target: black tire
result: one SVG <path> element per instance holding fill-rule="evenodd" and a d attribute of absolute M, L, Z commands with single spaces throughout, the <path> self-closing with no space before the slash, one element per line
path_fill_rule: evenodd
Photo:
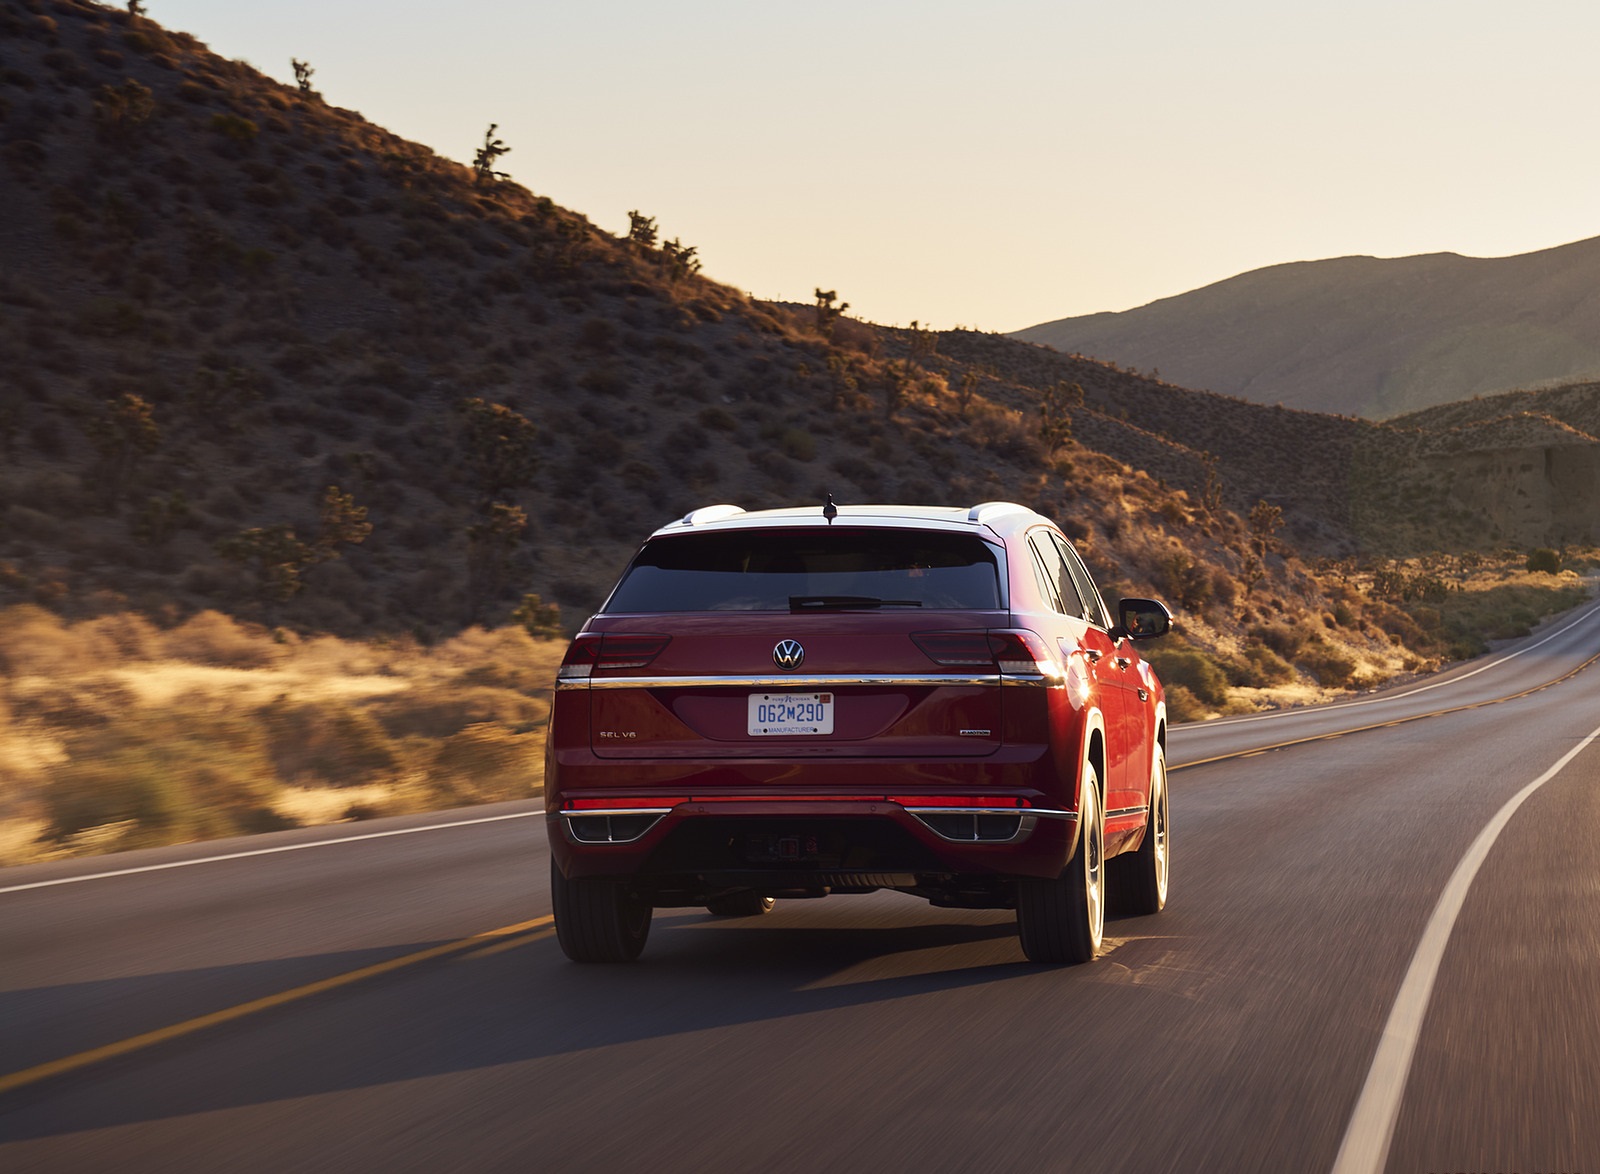
<path fill-rule="evenodd" d="M 1098 776 L 1092 765 L 1086 769 L 1081 789 L 1078 849 L 1060 877 L 1054 880 L 1026 879 L 1017 882 L 1017 916 L 1019 936 L 1024 954 L 1035 963 L 1078 964 L 1093 960 L 1099 952 L 1103 933 L 1105 900 L 1105 879 L 1103 853 L 1103 809 L 1100 799 Z"/>
<path fill-rule="evenodd" d="M 1157 747 L 1151 778 L 1151 797 L 1147 829 L 1141 845 L 1135 852 L 1119 856 L 1107 862 L 1109 889 L 1120 911 L 1137 916 L 1154 914 L 1163 910 L 1167 898 L 1170 870 L 1170 834 L 1168 818 L 1168 794 L 1164 753 Z"/>
<path fill-rule="evenodd" d="M 653 912 L 651 906 L 630 895 L 625 884 L 610 879 L 596 878 L 567 879 L 551 860 L 551 895 L 558 939 L 564 953 L 574 962 L 603 963 L 632 961 L 640 955 L 648 936 Z"/>
<path fill-rule="evenodd" d="M 721 917 L 748 917 L 765 915 L 771 911 L 775 904 L 775 899 L 753 891 L 746 891 L 711 900 L 705 907 L 711 914 Z"/>

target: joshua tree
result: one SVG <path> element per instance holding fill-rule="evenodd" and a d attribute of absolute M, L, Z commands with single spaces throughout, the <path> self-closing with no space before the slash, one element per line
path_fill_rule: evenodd
<path fill-rule="evenodd" d="M 264 600 L 284 603 L 303 589 L 305 573 L 315 565 L 338 558 L 340 544 L 359 544 L 371 533 L 371 524 L 365 521 L 367 510 L 355 504 L 353 495 L 342 493 L 338 486 L 327 486 L 320 500 L 318 533 L 311 544 L 301 540 L 291 525 L 282 523 L 267 527 L 248 528 L 217 543 L 217 550 L 225 559 L 254 566 L 259 588 Z"/>
<path fill-rule="evenodd" d="M 510 178 L 508 172 L 496 170 L 495 165 L 511 149 L 496 137 L 497 124 L 491 123 L 485 133 L 483 145 L 476 151 L 473 164 L 475 181 L 480 186 L 490 185 L 497 181 Z"/>
<path fill-rule="evenodd" d="M 1201 497 L 1202 506 L 1209 512 L 1214 514 L 1222 507 L 1223 487 L 1218 468 L 1220 460 L 1213 454 L 1203 451 L 1200 455 L 1205 467 L 1205 481 Z"/>
<path fill-rule="evenodd" d="M 528 484 L 537 466 L 537 457 L 533 446 L 539 432 L 532 422 L 508 406 L 487 401 L 480 397 L 472 397 L 462 402 L 461 409 L 465 419 L 468 457 L 484 501 L 490 501 Z"/>
<path fill-rule="evenodd" d="M 218 553 L 228 560 L 253 566 L 257 576 L 258 588 L 266 601 L 286 602 L 303 588 L 303 572 L 316 560 L 312 548 L 298 538 L 292 526 L 281 523 L 268 527 L 248 528 L 217 543 Z"/>
<path fill-rule="evenodd" d="M 883 364 L 884 407 L 886 420 L 892 420 L 894 414 L 903 404 L 907 387 L 914 377 L 914 366 L 908 361 L 891 361 Z"/>
<path fill-rule="evenodd" d="M 1262 555 L 1277 549 L 1276 533 L 1284 524 L 1282 508 L 1270 504 L 1264 500 L 1259 500 L 1249 514 L 1249 524 L 1258 553 Z"/>
<path fill-rule="evenodd" d="M 1072 436 L 1072 425 L 1069 407 L 1082 405 L 1083 393 L 1081 386 L 1059 381 L 1054 387 L 1047 389 L 1041 400 L 1039 434 L 1048 456 L 1052 454 Z"/>
<path fill-rule="evenodd" d="M 670 280 L 675 282 L 701 270 L 701 263 L 697 256 L 697 248 L 692 246 L 684 246 L 678 238 L 663 242 L 661 247 L 665 266 Z"/>
<path fill-rule="evenodd" d="M 629 242 L 645 250 L 655 249 L 658 236 L 657 222 L 655 218 L 643 215 L 639 210 L 631 210 L 628 214 L 630 221 L 628 236 Z"/>
<path fill-rule="evenodd" d="M 512 619 L 523 625 L 532 636 L 539 638 L 559 638 L 563 635 L 559 605 L 555 603 L 544 604 L 539 594 L 526 594 L 512 614 Z"/>
<path fill-rule="evenodd" d="M 850 307 L 847 302 L 834 305 L 838 296 L 836 291 L 824 291 L 819 288 L 815 289 L 816 307 L 816 329 L 826 337 L 831 337 L 833 323 Z"/>
<path fill-rule="evenodd" d="M 353 494 L 341 492 L 338 486 L 331 485 L 326 487 L 319 506 L 319 528 L 314 544 L 316 561 L 327 561 L 338 556 L 338 545 L 343 544 L 360 545 L 371 532 L 373 526 L 366 520 L 367 508 L 355 504 Z"/>
<path fill-rule="evenodd" d="M 976 371 L 969 369 L 963 375 L 957 394 L 957 409 L 959 414 L 963 419 L 967 416 L 980 379 L 979 375 Z"/>
<path fill-rule="evenodd" d="M 310 97 L 315 97 L 316 93 L 311 84 L 311 78 L 315 71 L 310 65 L 297 59 L 291 58 L 291 63 L 298 88 L 301 94 Z"/>
<path fill-rule="evenodd" d="M 156 448 L 161 438 L 150 404 L 137 395 L 125 393 L 106 401 L 101 413 L 89 420 L 86 430 L 99 455 L 98 480 L 106 505 L 114 505 L 123 495 L 140 460 Z"/>
<path fill-rule="evenodd" d="M 482 604 L 497 597 L 504 591 L 510 576 L 512 556 L 527 527 L 527 516 L 522 507 L 495 501 L 488 507 L 481 520 L 467 527 L 468 553 L 468 587 L 470 618 L 476 619 Z"/>
<path fill-rule="evenodd" d="M 103 133 L 109 136 L 130 136 L 153 117 L 156 107 L 152 90 L 129 77 L 119 85 L 102 85 L 95 93 L 93 101 L 93 114 Z"/>

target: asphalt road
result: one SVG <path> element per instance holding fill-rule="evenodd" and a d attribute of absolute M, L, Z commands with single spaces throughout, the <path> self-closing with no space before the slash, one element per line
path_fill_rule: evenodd
<path fill-rule="evenodd" d="M 643 962 L 619 968 L 567 964 L 550 933 L 543 825 L 529 803 L 0 871 L 0 1089 L 0 1139 L 0 1170 L 198 1170 L 1327 1171 L 1385 1086 L 1396 1108 L 1388 1171 L 1600 1171 L 1600 747 L 1584 743 L 1600 724 L 1600 666 L 1534 692 L 1600 653 L 1600 613 L 1590 608 L 1450 675 L 1348 706 L 1174 730 L 1171 759 L 1179 765 L 1296 741 L 1283 749 L 1185 767 L 1172 775 L 1173 895 L 1163 915 L 1110 921 L 1106 956 L 1087 967 L 1053 969 L 1025 963 L 1008 913 L 939 910 L 895 894 L 783 903 L 767 918 L 724 922 L 693 911 L 660 911 Z M 1434 912 L 1462 860 L 1512 798 L 1574 750 L 1576 754 L 1505 819 L 1452 917 Z M 1414 1007 L 1414 1049 L 1384 1075 L 1398 995 L 1418 992 L 1413 958 L 1431 937 L 1440 948 L 1436 976 Z M 207 1025 L 194 1019 L 438 946 L 438 956 Z M 105 1046 L 175 1025 L 171 1036 L 113 1055 Z M 36 1068 L 75 1055 L 84 1062 L 49 1076 Z M 23 888 L 133 868 L 153 870 Z"/>

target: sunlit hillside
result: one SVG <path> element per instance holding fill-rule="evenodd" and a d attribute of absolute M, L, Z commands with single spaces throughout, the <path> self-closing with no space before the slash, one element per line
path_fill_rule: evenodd
<path fill-rule="evenodd" d="M 1182 719 L 1369 687 L 1477 646 L 1437 597 L 1461 584 L 1463 550 L 1508 570 L 1534 616 L 1572 598 L 1574 575 L 1522 583 L 1525 548 L 1555 541 L 1541 518 L 1516 517 L 1492 534 L 1477 514 L 1392 488 L 1391 457 L 1435 435 L 1219 397 L 993 335 L 882 328 L 850 318 L 822 273 L 814 305 L 764 304 L 701 273 L 693 246 L 639 209 L 621 238 L 537 194 L 537 166 L 509 180 L 491 127 L 475 168 L 449 161 L 327 103 L 309 87 L 284 86 L 140 15 L 79 0 L 0 0 L 0 698 L 0 808 L 13 860 L 531 794 L 538 787 L 537 747 L 558 639 L 581 625 L 646 532 L 702 503 L 1020 500 L 1060 520 L 1110 593 L 1156 593 L 1180 612 L 1181 632 L 1161 652 Z M 1442 544 L 1456 563 L 1416 563 Z"/>

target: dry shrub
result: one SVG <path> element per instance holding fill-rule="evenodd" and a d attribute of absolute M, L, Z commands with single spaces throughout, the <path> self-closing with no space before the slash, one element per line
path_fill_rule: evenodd
<path fill-rule="evenodd" d="M 405 693 L 377 699 L 370 706 L 370 711 L 391 737 L 445 738 L 475 724 L 492 723 L 527 729 L 532 728 L 547 719 L 548 707 L 545 702 L 509 690 L 480 687 L 463 688 L 453 685 L 429 688 L 420 685 Z"/>
<path fill-rule="evenodd" d="M 537 695 L 549 690 L 552 684 L 550 672 L 545 666 L 495 660 L 478 664 L 459 673 L 453 679 L 454 685 L 466 687 L 480 687 L 511 690 L 530 695 Z"/>
<path fill-rule="evenodd" d="M 11 675 L 44 674 L 56 675 L 80 671 L 93 666 L 92 658 L 86 658 L 67 627 L 58 617 L 38 605 L 22 604 L 9 607 L 0 613 L 0 669 Z"/>
<path fill-rule="evenodd" d="M 1168 706 L 1174 686 L 1181 688 L 1200 701 L 1214 707 L 1224 705 L 1228 697 L 1228 679 L 1222 668 L 1211 658 L 1199 650 L 1180 646 L 1157 646 L 1144 653 L 1168 691 Z"/>
<path fill-rule="evenodd" d="M 565 641 L 535 638 L 520 623 L 489 630 L 475 626 L 438 645 L 432 651 L 430 659 L 437 664 L 465 670 L 488 666 L 502 666 L 508 681 L 513 678 L 518 682 L 504 687 L 526 689 L 530 681 L 540 690 L 553 686 L 556 670 L 565 651 Z"/>
<path fill-rule="evenodd" d="M 1342 651 L 1322 641 L 1308 641 L 1296 658 L 1296 663 L 1311 673 L 1324 688 L 1344 688 L 1349 686 L 1357 669 L 1357 663 Z"/>
<path fill-rule="evenodd" d="M 193 713 L 141 713 L 137 717 L 75 737 L 68 745 L 69 760 L 55 772 L 45 792 L 50 838 L 66 841 L 92 829 L 121 824 L 127 828 L 106 847 L 134 847 L 268 830 L 286 825 L 271 807 L 274 779 L 259 730 L 250 721 Z"/>
<path fill-rule="evenodd" d="M 536 734 L 515 734 L 493 724 L 474 724 L 445 739 L 438 748 L 433 761 L 432 782 L 445 796 L 462 803 L 488 802 L 526 797 L 537 792 L 543 783 L 543 738 Z"/>
<path fill-rule="evenodd" d="M 1283 658 L 1291 660 L 1295 659 L 1306 642 L 1307 637 L 1305 632 L 1286 623 L 1277 622 L 1258 626 L 1249 630 L 1248 635 L 1250 639 L 1264 645 Z"/>
<path fill-rule="evenodd" d="M 974 445 L 1020 463 L 1041 458 L 1042 448 L 1035 433 L 1019 412 L 1004 409 L 990 408 L 975 416 L 967 430 L 967 438 Z"/>
<path fill-rule="evenodd" d="M 160 658 L 162 632 L 153 624 L 139 613 L 119 612 L 87 621 L 77 626 L 77 630 L 103 644 L 114 648 L 120 660 L 148 660 Z"/>
<path fill-rule="evenodd" d="M 416 641 L 409 637 L 379 642 L 357 642 L 330 636 L 316 636 L 301 643 L 294 649 L 293 666 L 300 670 L 328 676 L 386 676 L 399 675 L 401 665 L 417 653 Z"/>
<path fill-rule="evenodd" d="M 1294 668 L 1272 649 L 1264 645 L 1249 645 L 1244 652 L 1245 663 L 1239 676 L 1238 684 L 1255 687 L 1263 687 L 1291 682 L 1295 676 Z"/>
<path fill-rule="evenodd" d="M 267 668 L 279 658 L 280 650 L 266 632 L 258 627 L 242 625 L 222 613 L 209 610 L 197 614 L 163 636 L 161 643 L 166 657 L 196 663 L 235 668 Z"/>
<path fill-rule="evenodd" d="M 1165 698 L 1169 722 L 1180 723 L 1203 720 L 1211 711 L 1197 699 L 1193 692 L 1183 685 L 1175 684 L 1166 687 Z"/>
<path fill-rule="evenodd" d="M 126 716 L 136 703 L 135 694 L 123 685 L 104 679 L 61 681 L 47 678 L 41 685 L 14 688 L 12 701 L 19 717 L 49 724 L 81 729 L 106 724 Z"/>
<path fill-rule="evenodd" d="M 269 742 L 268 752 L 277 776 L 290 783 L 341 786 L 363 786 L 390 781 L 401 769 L 402 757 L 379 722 L 366 710 L 330 702 L 298 704 L 282 699 L 258 712 Z"/>
<path fill-rule="evenodd" d="M 158 630 L 141 616 L 129 612 L 70 624 L 36 604 L 16 605 L 0 613 L 0 670 L 13 676 L 44 675 L 57 679 L 106 669 L 123 660 L 147 659 L 158 642 Z"/>

